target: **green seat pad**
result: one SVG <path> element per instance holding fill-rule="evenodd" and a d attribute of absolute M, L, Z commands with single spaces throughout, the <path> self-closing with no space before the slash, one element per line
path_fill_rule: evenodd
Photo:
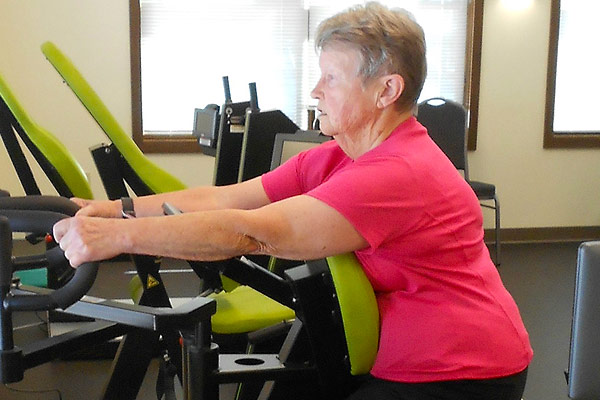
<path fill-rule="evenodd" d="M 295 314 L 293 310 L 273 300 L 250 287 L 241 285 L 229 292 L 225 291 L 209 296 L 217 301 L 217 311 L 212 317 L 212 331 L 219 334 L 234 334 L 251 332 L 260 329 L 295 318 Z M 143 294 L 143 286 L 138 276 L 134 276 L 129 283 L 129 292 L 136 305 Z"/>
<path fill-rule="evenodd" d="M 221 334 L 230 334 L 251 332 L 260 329 L 285 321 L 296 318 L 293 310 L 273 300 L 248 286 L 240 286 L 229 292 L 222 292 L 218 294 L 210 296 L 216 300 L 217 306 L 217 311 L 212 318 L 212 328 L 213 332 Z"/>

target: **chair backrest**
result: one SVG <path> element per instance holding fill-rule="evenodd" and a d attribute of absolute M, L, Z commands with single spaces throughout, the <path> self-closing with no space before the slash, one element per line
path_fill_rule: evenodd
<path fill-rule="evenodd" d="M 466 152 L 467 114 L 467 110 L 459 103 L 449 100 L 441 98 L 430 98 L 418 104 L 417 120 L 427 129 L 430 136 L 452 162 L 457 169 L 464 171 L 465 178 L 468 180 L 468 169 Z"/>
<path fill-rule="evenodd" d="M 30 117 L 14 95 L 4 79 L 0 75 L 0 97 L 12 116 L 11 121 L 6 121 L 5 126 L 9 129 L 13 128 L 21 135 L 24 142 L 29 148 L 44 171 L 59 193 L 64 196 L 71 195 L 88 199 L 94 197 L 87 177 L 82 167 L 69 152 L 63 144 L 51 133 L 39 125 Z"/>
<path fill-rule="evenodd" d="M 328 265 L 332 276 L 341 313 L 352 375 L 367 374 L 373 365 L 377 352 L 379 341 L 379 313 L 377 303 L 373 289 L 354 253 L 348 253 L 327 258 Z"/>
<path fill-rule="evenodd" d="M 600 397 L 600 337 L 597 332 L 600 325 L 600 269 L 600 241 L 582 243 L 578 251 L 575 287 L 568 376 L 568 397 L 576 400 L 591 399 L 596 399 Z"/>
<path fill-rule="evenodd" d="M 152 162 L 144 155 L 131 138 L 120 125 L 94 90 L 70 60 L 51 42 L 45 42 L 41 47 L 43 53 L 81 102 L 115 146 L 139 178 L 155 193 L 161 193 L 184 189 L 185 185 L 178 179 Z"/>

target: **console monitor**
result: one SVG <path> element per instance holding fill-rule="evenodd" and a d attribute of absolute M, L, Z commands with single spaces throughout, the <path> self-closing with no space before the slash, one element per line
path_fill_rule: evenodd
<path fill-rule="evenodd" d="M 322 143 L 331 140 L 331 137 L 323 135 L 318 131 L 308 130 L 310 131 L 304 131 L 300 130 L 293 134 L 283 133 L 278 133 L 275 137 L 271 163 L 271 169 L 274 169 L 286 161 L 293 156 L 301 152 L 317 146 Z"/>
<path fill-rule="evenodd" d="M 215 104 L 210 104 L 202 109 L 196 108 L 194 112 L 194 118 L 192 134 L 198 138 L 198 142 L 202 146 L 205 153 L 210 153 L 207 155 L 214 155 L 214 151 L 210 151 L 216 148 L 219 126 L 220 117 L 219 112 L 219 106 Z"/>

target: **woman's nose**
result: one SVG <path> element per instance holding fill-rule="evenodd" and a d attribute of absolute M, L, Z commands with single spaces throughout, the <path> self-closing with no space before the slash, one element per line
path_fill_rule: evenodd
<path fill-rule="evenodd" d="M 321 82 L 320 79 L 312 90 L 310 94 L 311 98 L 317 99 L 321 99 L 322 97 L 322 92 L 320 88 L 320 84 Z"/>

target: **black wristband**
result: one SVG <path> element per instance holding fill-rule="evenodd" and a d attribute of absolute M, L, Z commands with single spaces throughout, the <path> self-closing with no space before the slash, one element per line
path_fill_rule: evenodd
<path fill-rule="evenodd" d="M 133 199 L 129 197 L 123 197 L 121 198 L 122 210 L 122 217 L 125 218 L 132 218 L 136 216 L 134 208 Z"/>

